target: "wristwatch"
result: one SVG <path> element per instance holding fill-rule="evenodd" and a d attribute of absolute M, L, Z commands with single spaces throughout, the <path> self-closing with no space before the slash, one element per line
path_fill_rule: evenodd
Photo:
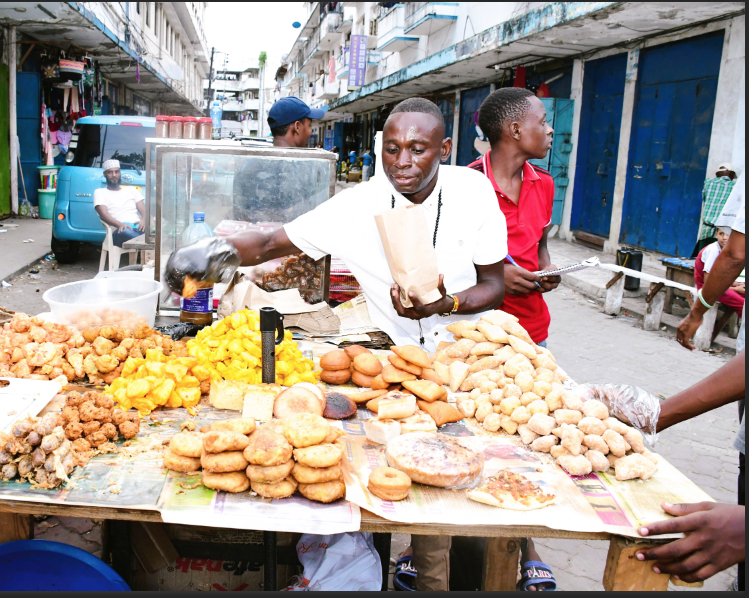
<path fill-rule="evenodd" d="M 459 305 L 460 303 L 458 297 L 455 295 L 449 295 L 449 294 L 445 296 L 453 300 L 453 306 L 450 312 L 438 314 L 442 317 L 446 317 L 450 316 L 458 311 Z"/>

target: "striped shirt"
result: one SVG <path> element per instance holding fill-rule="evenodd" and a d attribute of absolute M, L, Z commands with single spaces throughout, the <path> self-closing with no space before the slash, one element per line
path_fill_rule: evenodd
<path fill-rule="evenodd" d="M 703 188 L 703 203 L 700 226 L 698 236 L 698 241 L 710 238 L 716 236 L 716 229 L 715 224 L 716 220 L 720 215 L 726 202 L 736 182 L 727 177 L 707 178 Z"/>

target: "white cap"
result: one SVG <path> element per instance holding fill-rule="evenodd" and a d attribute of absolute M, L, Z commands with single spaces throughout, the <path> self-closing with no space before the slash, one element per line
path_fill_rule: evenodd
<path fill-rule="evenodd" d="M 717 167 L 716 172 L 725 171 L 734 172 L 735 174 L 735 170 L 733 166 L 730 162 L 723 162 Z"/>
<path fill-rule="evenodd" d="M 120 164 L 119 160 L 113 159 L 112 159 L 105 161 L 102 165 L 103 169 L 106 173 L 107 170 L 115 169 L 119 169 L 120 168 Z"/>

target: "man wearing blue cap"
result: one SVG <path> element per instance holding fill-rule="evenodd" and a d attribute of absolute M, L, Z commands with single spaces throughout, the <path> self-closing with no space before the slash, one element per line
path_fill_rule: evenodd
<path fill-rule="evenodd" d="M 311 125 L 312 120 L 320 119 L 325 114 L 324 110 L 311 108 L 298 98 L 292 96 L 279 99 L 269 111 L 267 120 L 273 137 L 273 146 L 278 147 L 287 147 L 298 148 L 307 147 L 308 140 L 312 134 Z"/>

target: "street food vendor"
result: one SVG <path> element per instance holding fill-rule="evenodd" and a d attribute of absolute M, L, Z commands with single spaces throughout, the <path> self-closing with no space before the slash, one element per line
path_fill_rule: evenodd
<path fill-rule="evenodd" d="M 439 342 L 453 339 L 444 328 L 454 321 L 480 318 L 483 312 L 496 308 L 504 299 L 503 261 L 507 253 L 506 222 L 498 206 L 491 182 L 483 175 L 470 169 L 439 165 L 450 157 L 453 141 L 445 136 L 444 120 L 437 106 L 428 100 L 413 97 L 394 108 L 384 127 L 382 161 L 384 175 L 344 191 L 273 233 L 244 232 L 222 239 L 208 239 L 183 248 L 171 255 L 167 266 L 166 281 L 174 291 L 181 292 L 186 274 L 201 280 L 226 279 L 237 266 L 254 266 L 270 260 L 302 252 L 316 260 L 329 254 L 342 260 L 356 277 L 366 297 L 370 316 L 374 324 L 387 333 L 396 344 L 419 344 L 429 351 L 435 351 Z M 393 207 L 422 204 L 433 239 L 440 271 L 439 300 L 424 306 L 414 294 L 409 295 L 414 307 L 404 308 L 399 298 L 400 290 L 393 282 L 375 222 L 374 216 Z"/>
<path fill-rule="evenodd" d="M 442 165 L 452 152 L 452 139 L 446 138 L 443 116 L 436 104 L 421 98 L 413 98 L 396 105 L 384 125 L 382 163 L 384 175 L 350 188 L 272 233 L 245 232 L 223 239 L 207 239 L 183 248 L 172 254 L 167 265 L 166 280 L 172 290 L 181 293 L 186 275 L 203 280 L 224 281 L 239 265 L 251 266 L 302 251 L 316 260 L 328 254 L 343 260 L 362 287 L 373 323 L 388 334 L 397 345 L 411 344 L 423 346 L 427 351 L 435 351 L 439 342 L 452 340 L 444 327 L 458 320 L 479 319 L 483 313 L 496 308 L 504 299 L 503 265 L 507 250 L 507 230 L 491 182 L 483 175 L 470 169 Z M 400 288 L 393 282 L 375 222 L 374 216 L 387 210 L 414 204 L 422 204 L 433 239 L 440 273 L 440 300 L 423 305 L 413 292 L 409 294 L 414 307 L 404 308 L 400 300 Z M 412 540 L 415 567 L 419 571 L 416 588 L 427 590 L 448 590 L 450 536 L 414 536 Z"/>

